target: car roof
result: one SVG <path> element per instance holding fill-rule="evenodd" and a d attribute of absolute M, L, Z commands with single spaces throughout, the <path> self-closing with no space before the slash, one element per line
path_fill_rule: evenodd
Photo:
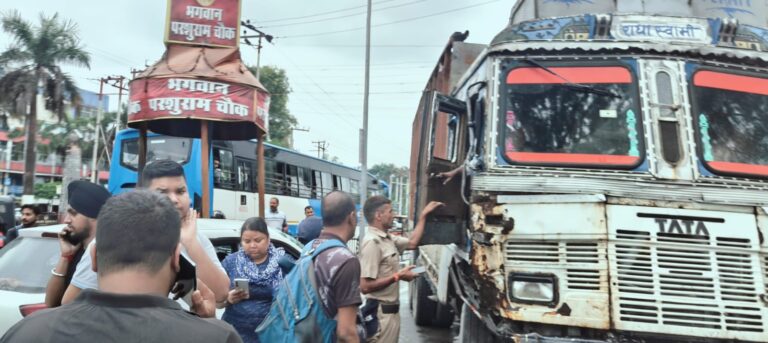
<path fill-rule="evenodd" d="M 240 238 L 240 230 L 243 224 L 244 220 L 220 219 L 215 219 L 199 218 L 197 220 L 198 230 L 210 239 L 225 238 Z M 52 225 L 40 226 L 19 230 L 19 235 L 23 237 L 39 237 L 44 233 L 59 233 L 66 225 L 64 224 L 56 224 Z M 303 245 L 293 237 L 279 230 L 269 228 L 270 238 L 279 240 L 288 244 L 300 252 Z"/>

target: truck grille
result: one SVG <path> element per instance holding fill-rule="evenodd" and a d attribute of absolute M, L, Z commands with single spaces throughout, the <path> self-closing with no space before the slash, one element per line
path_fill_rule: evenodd
<path fill-rule="evenodd" d="M 764 278 L 765 288 L 765 292 L 764 294 L 768 295 L 768 251 L 763 251 L 761 255 L 762 255 L 763 266 Z"/>
<path fill-rule="evenodd" d="M 564 280 L 568 289 L 577 290 L 598 290 L 605 286 L 605 282 L 601 282 L 601 274 L 600 270 L 606 268 L 604 252 L 606 248 L 605 242 L 575 242 L 508 240 L 506 244 L 506 264 L 519 271 L 521 266 L 542 264 L 533 268 L 554 273 Z M 603 272 L 603 280 L 607 280 L 607 276 Z"/>
<path fill-rule="evenodd" d="M 764 329 L 762 309 L 758 294 L 764 289 L 758 289 L 761 265 L 756 249 L 756 242 L 746 238 L 668 234 L 650 231 L 620 229 L 615 231 L 616 239 L 609 242 L 609 256 L 613 256 L 611 263 L 612 284 L 616 287 L 614 291 L 614 318 L 617 328 L 626 330 L 660 332 L 698 336 L 763 340 L 763 335 L 738 333 L 762 333 Z M 768 270 L 768 260 L 763 256 L 763 263 Z"/>

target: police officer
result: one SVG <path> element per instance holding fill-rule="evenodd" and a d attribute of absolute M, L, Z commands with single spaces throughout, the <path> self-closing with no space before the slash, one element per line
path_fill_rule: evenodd
<path fill-rule="evenodd" d="M 417 248 L 424 231 L 426 218 L 432 211 L 445 204 L 438 202 L 430 202 L 422 211 L 415 229 L 409 238 L 390 235 L 387 231 L 392 227 L 394 215 L 390 200 L 382 196 L 374 196 L 366 200 L 363 210 L 368 224 L 368 233 L 362 243 L 360 252 L 361 268 L 361 291 L 369 299 L 373 299 L 379 302 L 379 308 L 377 312 L 379 321 L 379 329 L 375 336 L 368 339 L 368 342 L 380 342 L 384 343 L 397 342 L 400 329 L 399 302 L 399 280 L 410 282 L 419 275 L 412 272 L 413 266 L 398 270 L 401 253 L 406 249 L 411 250 Z"/>

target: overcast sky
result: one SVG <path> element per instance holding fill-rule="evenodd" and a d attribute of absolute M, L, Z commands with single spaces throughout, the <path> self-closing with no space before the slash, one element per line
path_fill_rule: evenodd
<path fill-rule="evenodd" d="M 316 155 L 314 141 L 326 141 L 329 155 L 338 157 L 347 165 L 358 166 L 358 132 L 362 125 L 364 76 L 365 10 L 366 0 L 341 0 L 325 1 L 291 0 L 269 1 L 243 0 L 242 16 L 276 39 L 262 49 L 261 65 L 273 65 L 286 70 L 293 90 L 288 103 L 290 111 L 309 132 L 296 131 L 294 148 L 304 153 Z M 468 42 L 487 44 L 507 23 L 514 0 L 373 0 L 373 13 L 368 158 L 369 167 L 378 163 L 391 163 L 406 167 L 409 163 L 412 120 L 424 85 L 450 35 L 455 31 L 470 30 Z M 82 42 L 92 57 L 91 69 L 65 67 L 82 88 L 98 92 L 98 78 L 113 75 L 131 76 L 130 70 L 154 63 L 164 53 L 163 34 L 166 6 L 166 0 L 79 0 L 73 1 L 51 0 L 28 0 L 11 2 L 5 1 L 0 10 L 19 10 L 22 16 L 37 24 L 40 12 L 47 14 L 57 13 L 77 23 Z M 256 65 L 256 50 L 242 44 L 242 55 L 246 64 Z M 0 48 L 6 48 L 10 42 L 6 34 L 0 31 Z M 117 96 L 112 96 L 110 108 L 117 108 Z"/>

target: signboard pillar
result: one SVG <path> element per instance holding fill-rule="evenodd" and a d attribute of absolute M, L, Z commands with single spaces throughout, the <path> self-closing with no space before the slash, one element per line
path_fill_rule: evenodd
<path fill-rule="evenodd" d="M 209 125 L 208 121 L 200 121 L 201 129 L 200 127 L 201 137 L 201 169 L 202 181 L 202 195 L 201 218 L 210 218 L 210 194 L 209 165 L 210 167 L 209 158 L 210 145 L 209 136 Z"/>
<path fill-rule="evenodd" d="M 264 150 L 264 144 L 263 144 L 266 134 L 262 132 L 258 135 L 257 149 L 257 153 L 258 185 L 258 190 L 259 210 L 258 208 L 259 217 L 264 218 L 265 214 L 265 173 Z"/>

